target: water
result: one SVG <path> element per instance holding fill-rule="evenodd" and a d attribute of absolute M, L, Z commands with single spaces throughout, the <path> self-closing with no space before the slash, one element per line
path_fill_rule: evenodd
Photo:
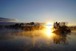
<path fill-rule="evenodd" d="M 0 51 L 76 51 L 76 31 L 72 31 L 72 33 L 64 35 L 61 35 L 55 34 L 49 37 L 45 35 L 44 34 L 41 30 L 31 31 L 25 31 L 17 29 L 0 29 Z"/>

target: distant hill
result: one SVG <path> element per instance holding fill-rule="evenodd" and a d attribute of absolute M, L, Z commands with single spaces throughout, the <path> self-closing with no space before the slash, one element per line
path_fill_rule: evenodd
<path fill-rule="evenodd" d="M 0 22 L 16 22 L 16 20 L 14 19 L 6 18 L 0 17 Z"/>
<path fill-rule="evenodd" d="M 16 20 L 14 19 L 6 18 L 0 17 L 0 25 L 11 25 L 16 23 Z"/>

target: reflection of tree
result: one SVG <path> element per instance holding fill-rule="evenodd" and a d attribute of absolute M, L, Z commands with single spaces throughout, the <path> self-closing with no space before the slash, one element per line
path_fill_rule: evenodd
<path fill-rule="evenodd" d="M 53 40 L 55 44 L 67 44 L 67 34 L 55 34 L 57 35 L 53 37 Z"/>
<path fill-rule="evenodd" d="M 67 26 L 65 22 L 58 22 L 60 23 L 56 22 L 54 24 L 54 29 L 56 29 L 52 32 L 56 34 L 57 35 L 53 37 L 54 43 L 58 44 L 63 43 L 63 44 L 67 43 L 67 37 L 66 39 L 67 35 L 67 34 L 71 33 L 71 31 L 68 26 Z"/>

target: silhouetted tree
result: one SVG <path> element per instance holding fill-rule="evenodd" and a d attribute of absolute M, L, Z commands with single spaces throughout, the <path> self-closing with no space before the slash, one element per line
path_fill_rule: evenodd
<path fill-rule="evenodd" d="M 34 22 L 30 22 L 31 26 L 32 25 L 36 24 Z"/>

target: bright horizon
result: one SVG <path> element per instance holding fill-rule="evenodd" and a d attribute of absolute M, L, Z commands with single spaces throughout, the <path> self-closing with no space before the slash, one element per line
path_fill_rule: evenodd
<path fill-rule="evenodd" d="M 76 13 L 75 15 L 76 11 L 76 0 L 0 0 L 0 8 L 1 6 L 0 11 L 0 17 L 9 18 L 16 19 L 20 21 L 18 22 L 52 22 L 52 23 L 57 21 L 60 22 L 68 22 L 70 26 L 71 25 L 76 25 L 75 21 L 76 23 Z"/>

